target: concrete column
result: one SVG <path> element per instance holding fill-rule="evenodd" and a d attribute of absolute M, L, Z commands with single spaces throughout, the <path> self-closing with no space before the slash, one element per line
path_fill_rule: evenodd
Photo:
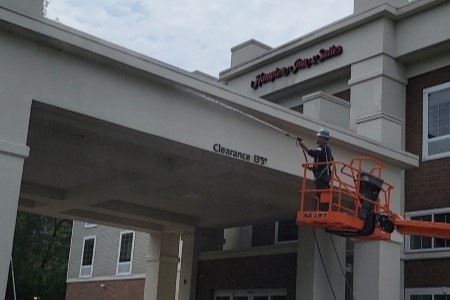
<path fill-rule="evenodd" d="M 195 237 L 194 233 L 187 233 L 182 235 L 182 251 L 181 264 L 179 284 L 178 291 L 178 299 L 183 299 L 187 300 L 191 299 L 195 299 L 195 282 L 196 266 L 197 262 L 195 250 L 194 245 Z"/>
<path fill-rule="evenodd" d="M 403 293 L 401 280 L 401 265 L 400 261 L 401 245 L 402 244 L 388 241 L 365 241 L 361 242 L 355 242 L 354 247 L 353 286 L 353 290 L 355 299 L 378 300 L 403 299 Z"/>
<path fill-rule="evenodd" d="M 351 90 L 350 128 L 355 130 L 358 134 L 363 135 L 397 149 L 404 149 L 404 131 L 406 87 L 407 82 L 404 76 L 403 65 L 395 61 L 392 57 L 383 54 L 352 65 L 351 70 L 352 74 L 349 83 Z"/>
<path fill-rule="evenodd" d="M 0 226 L 1 230 L 0 239 L 0 299 L 4 298 L 6 291 L 6 287 L 14 234 L 15 225 L 22 174 L 23 169 L 24 157 L 25 153 L 19 154 L 21 152 L 27 152 L 27 149 L 13 149 L 17 147 L 4 141 L 0 141 L 0 189 L 1 193 L 0 210 Z M 14 151 L 16 153 L 7 153 L 10 151 Z"/>
<path fill-rule="evenodd" d="M 297 262 L 297 271 L 296 300 L 325 300 L 332 299 L 345 300 L 345 273 L 346 239 L 326 233 L 323 230 L 315 229 L 315 236 L 312 227 L 300 225 L 299 230 Z M 327 273 L 329 280 L 327 279 Z"/>
<path fill-rule="evenodd" d="M 266 53 L 272 49 L 271 47 L 253 39 L 252 39 L 245 42 L 235 46 L 231 50 L 231 67 L 234 67 L 238 65 L 242 64 Z"/>
<path fill-rule="evenodd" d="M 328 94 L 321 92 L 318 92 L 302 97 L 303 109 L 303 114 L 305 115 L 321 121 L 327 122 L 331 124 L 336 125 L 342 128 L 348 129 L 349 125 L 350 103 L 346 101 Z"/>
<path fill-rule="evenodd" d="M 178 256 L 179 246 L 179 234 L 169 233 L 154 232 L 150 234 L 149 248 L 147 258 L 147 266 L 144 293 L 144 300 L 175 300 L 177 272 L 177 267 L 179 260 Z"/>
<path fill-rule="evenodd" d="M 397 8 L 402 6 L 408 4 L 408 0 L 354 0 L 354 13 L 360 13 L 371 9 L 381 5 L 386 4 Z"/>
<path fill-rule="evenodd" d="M 223 250 L 228 250 L 239 249 L 239 245 L 240 229 L 239 227 L 235 227 L 231 228 L 228 228 L 224 229 L 224 236 L 225 242 L 223 246 Z"/>
<path fill-rule="evenodd" d="M 31 108 L 31 97 L 24 96 L 24 91 L 10 87 L 8 80 L 5 80 L 0 98 L 0 299 L 3 299 L 5 294 L 12 248 L 15 225 L 23 169 L 24 159 L 29 155 L 29 149 L 26 145 L 30 112 Z"/>
<path fill-rule="evenodd" d="M 205 251 L 222 250 L 224 241 L 223 236 L 223 230 L 216 230 L 200 229 L 196 228 L 195 233 L 187 233 L 182 235 L 183 246 L 182 251 L 181 266 L 180 275 L 178 300 L 192 300 L 196 299 L 197 272 L 198 266 L 198 256 L 200 252 Z"/>
<path fill-rule="evenodd" d="M 251 247 L 252 237 L 252 224 L 247 226 L 240 227 L 226 228 L 224 231 L 225 244 L 223 246 L 223 250 L 229 250 L 246 249 Z"/>
<path fill-rule="evenodd" d="M 0 7 L 4 7 L 11 10 L 18 12 L 18 13 L 27 15 L 36 18 L 42 18 L 43 16 L 43 8 L 44 0 L 2 0 L 0 4 Z"/>

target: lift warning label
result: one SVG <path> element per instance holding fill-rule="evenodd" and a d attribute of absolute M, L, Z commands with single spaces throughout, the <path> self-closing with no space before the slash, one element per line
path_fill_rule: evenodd
<path fill-rule="evenodd" d="M 327 216 L 327 212 L 305 212 L 303 216 L 305 218 L 325 218 Z"/>

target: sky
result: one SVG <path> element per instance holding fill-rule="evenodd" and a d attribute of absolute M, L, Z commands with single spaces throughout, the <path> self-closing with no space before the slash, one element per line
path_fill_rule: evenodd
<path fill-rule="evenodd" d="M 188 71 L 199 70 L 218 78 L 220 72 L 230 67 L 231 55 L 231 48 L 250 39 L 255 39 L 271 47 L 277 47 L 349 15 L 353 12 L 353 0 L 178 0 L 48 0 L 47 17 L 66 25 Z"/>

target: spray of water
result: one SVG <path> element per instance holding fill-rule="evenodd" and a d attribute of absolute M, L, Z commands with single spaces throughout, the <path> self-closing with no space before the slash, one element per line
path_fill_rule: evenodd
<path fill-rule="evenodd" d="M 196 90 L 190 89 L 192 88 L 183 87 L 183 91 L 187 92 L 196 96 L 202 98 L 202 99 L 220 106 L 228 110 L 230 110 L 242 115 L 268 127 L 269 127 L 281 133 L 290 138 L 297 139 L 298 137 L 276 126 L 258 118 L 248 113 L 242 111 L 236 108 L 222 102 Z"/>

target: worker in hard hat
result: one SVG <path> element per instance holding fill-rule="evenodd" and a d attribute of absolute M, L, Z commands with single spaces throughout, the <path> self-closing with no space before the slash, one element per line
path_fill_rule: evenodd
<path fill-rule="evenodd" d="M 320 199 L 320 190 L 327 189 L 329 188 L 332 172 L 330 164 L 324 164 L 325 162 L 329 162 L 333 161 L 333 157 L 330 146 L 329 147 L 328 143 L 330 136 L 328 129 L 322 128 L 317 132 L 316 137 L 316 144 L 315 148 L 309 148 L 305 145 L 301 139 L 297 140 L 298 145 L 309 155 L 314 158 L 314 163 L 318 163 L 312 169 L 315 177 L 314 184 L 315 182 L 315 187 L 318 191 L 318 196 Z"/>

